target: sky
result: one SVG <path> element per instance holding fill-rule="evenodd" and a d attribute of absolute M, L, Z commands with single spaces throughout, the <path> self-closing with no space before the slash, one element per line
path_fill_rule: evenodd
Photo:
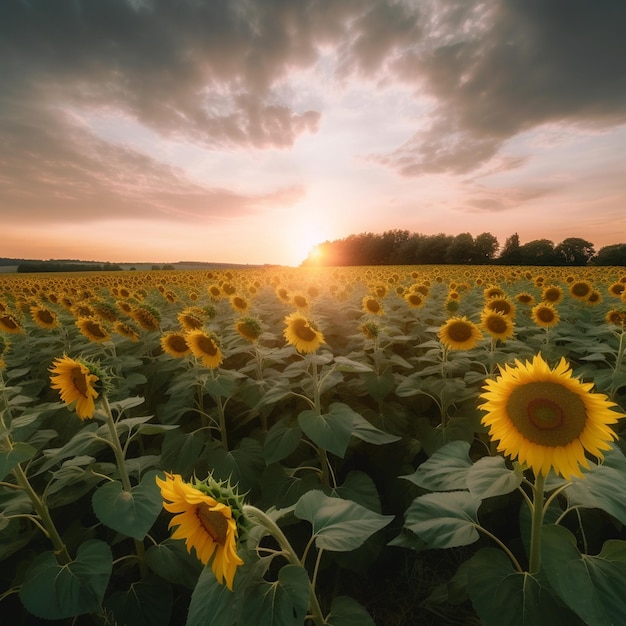
<path fill-rule="evenodd" d="M 502 244 L 516 231 L 521 243 L 544 238 L 557 243 L 568 237 L 583 237 L 597 248 L 626 241 L 626 2 L 621 0 L 132 0 L 0 0 L 0 258 L 79 259 L 123 263 L 195 261 L 252 264 L 300 265 L 315 244 L 360 233 L 400 229 L 427 235 L 491 232 Z"/>

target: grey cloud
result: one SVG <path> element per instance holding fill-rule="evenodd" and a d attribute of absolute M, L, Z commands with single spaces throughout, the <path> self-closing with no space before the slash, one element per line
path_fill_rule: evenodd
<path fill-rule="evenodd" d="M 514 187 L 490 189 L 480 186 L 475 186 L 469 193 L 464 203 L 458 207 L 458 211 L 472 213 L 498 213 L 517 208 L 529 201 L 548 195 L 556 190 L 556 186 L 542 186 L 532 185 L 525 187 Z"/>

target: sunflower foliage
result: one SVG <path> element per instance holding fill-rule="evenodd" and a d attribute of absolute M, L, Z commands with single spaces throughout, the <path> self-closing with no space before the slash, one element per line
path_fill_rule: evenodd
<path fill-rule="evenodd" d="M 621 425 L 596 404 L 587 406 L 592 430 L 585 431 L 578 403 L 589 396 L 591 382 L 617 415 L 626 408 L 624 268 L 526 268 L 455 266 L 393 266 L 382 268 L 274 268 L 0 276 L 0 589 L 0 611 L 65 623 L 178 624 L 360 626 L 364 624 L 435 623 L 462 616 L 489 624 L 608 624 L 621 622 L 626 571 L 626 463 Z M 561 406 L 578 411 L 580 449 L 548 458 L 508 437 L 508 422 L 486 420 L 484 391 L 520 364 L 539 357 L 576 398 Z M 566 416 L 547 394 L 528 402 L 528 415 L 543 431 L 558 432 Z M 515 428 L 523 428 L 524 413 L 510 415 Z M 562 357 L 573 370 L 566 377 Z"/>

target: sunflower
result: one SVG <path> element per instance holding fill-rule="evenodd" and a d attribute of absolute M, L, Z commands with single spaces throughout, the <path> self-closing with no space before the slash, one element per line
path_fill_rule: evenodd
<path fill-rule="evenodd" d="M 380 330 L 379 326 L 374 322 L 368 322 L 361 325 L 360 328 L 361 331 L 366 338 L 370 340 L 375 340 L 379 336 Z"/>
<path fill-rule="evenodd" d="M 498 312 L 504 315 L 506 315 L 512 318 L 515 317 L 516 310 L 514 305 L 508 298 L 504 297 L 498 297 L 496 298 L 492 298 L 486 301 L 485 305 L 485 309 L 492 311 Z"/>
<path fill-rule="evenodd" d="M 366 296 L 362 300 L 362 304 L 363 310 L 367 313 L 375 315 L 383 315 L 383 310 L 382 306 L 376 297 Z"/>
<path fill-rule="evenodd" d="M 59 325 L 58 321 L 58 317 L 56 313 L 43 306 L 34 306 L 29 309 L 33 320 L 40 328 L 47 329 L 54 329 Z"/>
<path fill-rule="evenodd" d="M 208 334 L 201 330 L 192 330 L 185 335 L 187 344 L 194 356 L 202 360 L 204 366 L 213 369 L 217 368 L 222 362 L 223 356 L 216 339 L 212 334 Z"/>
<path fill-rule="evenodd" d="M 539 354 L 530 362 L 515 361 L 515 366 L 503 366 L 499 377 L 488 381 L 480 398 L 485 402 L 479 407 L 486 413 L 481 422 L 489 428 L 489 436 L 497 442 L 498 451 L 532 468 L 535 474 L 547 475 L 551 468 L 566 479 L 576 476 L 582 477 L 581 467 L 589 468 L 585 451 L 599 458 L 603 457 L 602 451 L 610 448 L 609 442 L 617 438 L 609 425 L 626 416 L 611 409 L 618 405 L 608 400 L 606 395 L 592 392 L 593 383 L 584 383 L 573 377 L 571 367 L 564 358 L 552 370 Z"/>
<path fill-rule="evenodd" d="M 324 341 L 324 336 L 317 328 L 315 324 L 299 312 L 295 312 L 285 317 L 285 321 L 286 327 L 283 333 L 288 344 L 293 345 L 300 353 L 312 353 L 316 351 Z"/>
<path fill-rule="evenodd" d="M 121 321 L 117 321 L 114 325 L 114 329 L 116 333 L 134 342 L 138 342 L 140 337 L 138 330 L 132 325 Z"/>
<path fill-rule="evenodd" d="M 292 296 L 292 304 L 300 310 L 308 310 L 310 302 L 304 294 L 297 293 Z"/>
<path fill-rule="evenodd" d="M 515 300 L 519 303 L 525 305 L 532 305 L 535 303 L 535 299 L 533 295 L 526 292 L 521 292 L 515 296 Z"/>
<path fill-rule="evenodd" d="M 610 295 L 619 298 L 622 294 L 626 288 L 625 283 L 617 282 L 612 284 L 608 287 L 608 291 Z"/>
<path fill-rule="evenodd" d="M 560 321 L 560 316 L 555 307 L 548 303 L 542 303 L 533 307 L 531 311 L 531 316 L 534 322 L 539 326 L 545 328 L 549 328 L 557 325 Z"/>
<path fill-rule="evenodd" d="M 232 591 L 234 577 L 237 569 L 243 562 L 236 552 L 238 535 L 237 524 L 231 507 L 217 500 L 194 485 L 184 482 L 180 475 L 166 473 L 166 479 L 155 478 L 164 501 L 163 507 L 169 512 L 176 514 L 169 523 L 169 527 L 177 526 L 172 535 L 172 539 L 184 539 L 189 554 L 194 547 L 198 559 L 206 566 L 212 557 L 211 566 L 218 582 L 224 584 Z"/>
<path fill-rule="evenodd" d="M 462 317 L 452 317 L 439 329 L 438 336 L 440 340 L 446 348 L 454 350 L 468 350 L 474 347 L 479 340 L 482 339 L 482 334 L 479 328 L 464 316 Z"/>
<path fill-rule="evenodd" d="M 5 313 L 0 316 L 0 330 L 12 334 L 19 334 L 24 332 L 22 327 L 17 319 L 11 313 Z"/>
<path fill-rule="evenodd" d="M 483 290 L 484 297 L 488 300 L 494 298 L 502 298 L 507 297 L 503 289 L 499 287 L 493 285 Z"/>
<path fill-rule="evenodd" d="M 578 300 L 586 301 L 592 290 L 592 284 L 585 280 L 580 280 L 571 283 L 569 288 L 569 292 L 571 296 Z"/>
<path fill-rule="evenodd" d="M 249 341 L 254 342 L 258 340 L 262 333 L 261 325 L 257 319 L 249 317 L 246 317 L 236 321 L 235 328 L 238 334 Z"/>
<path fill-rule="evenodd" d="M 191 308 L 187 308 L 177 314 L 177 318 L 182 327 L 186 330 L 195 330 L 203 327 L 204 323 L 201 317 L 202 311 L 196 307 Z"/>
<path fill-rule="evenodd" d="M 405 299 L 410 308 L 421 308 L 424 304 L 424 298 L 421 294 L 417 293 L 410 293 L 405 296 Z"/>
<path fill-rule="evenodd" d="M 481 315 L 481 325 L 484 330 L 495 339 L 499 339 L 503 341 L 510 337 L 512 337 L 514 333 L 514 324 L 510 317 L 496 311 L 485 310 Z"/>
<path fill-rule="evenodd" d="M 100 395 L 95 387 L 99 387 L 100 380 L 93 365 L 81 360 L 69 358 L 65 353 L 62 357 L 56 358 L 49 370 L 51 374 L 51 387 L 58 390 L 62 401 L 68 405 L 74 403 L 74 407 L 79 418 L 83 420 L 92 418 L 95 410 L 95 399 Z"/>
<path fill-rule="evenodd" d="M 130 314 L 133 320 L 139 324 L 145 331 L 157 331 L 160 327 L 160 316 L 157 310 L 147 305 L 143 305 L 133 309 Z"/>
<path fill-rule="evenodd" d="M 231 295 L 230 300 L 231 305 L 234 310 L 239 313 L 246 313 L 249 309 L 249 305 L 248 301 L 244 298 L 238 295 Z"/>
<path fill-rule="evenodd" d="M 544 302 L 548 302 L 552 304 L 558 304 L 563 298 L 563 291 L 561 287 L 557 285 L 551 285 L 543 288 L 542 293 L 542 299 Z"/>
<path fill-rule="evenodd" d="M 90 341 L 98 343 L 110 340 L 110 334 L 104 325 L 98 320 L 88 317 L 81 318 L 76 321 L 76 325 L 82 334 L 87 337 Z"/>
<path fill-rule="evenodd" d="M 168 332 L 161 337 L 160 344 L 163 350 L 170 355 L 176 358 L 182 358 L 190 353 L 190 348 L 183 333 L 173 332 Z"/>

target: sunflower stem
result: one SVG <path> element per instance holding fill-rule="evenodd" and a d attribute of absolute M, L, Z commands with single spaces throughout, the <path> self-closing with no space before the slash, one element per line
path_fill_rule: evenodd
<path fill-rule="evenodd" d="M 541 471 L 536 475 L 533 490 L 533 500 L 532 521 L 530 547 L 529 570 L 529 574 L 535 574 L 539 571 L 541 564 L 540 544 L 544 513 L 544 495 L 545 477 Z"/>
<path fill-rule="evenodd" d="M 228 438 L 226 426 L 225 412 L 224 408 L 224 404 L 221 397 L 218 392 L 215 396 L 216 407 L 218 411 L 219 425 L 221 440 L 222 445 L 225 451 L 228 452 Z M 212 368 L 211 373 L 213 380 L 216 380 L 215 372 Z"/>
<path fill-rule="evenodd" d="M 107 396 L 103 393 L 101 397 L 104 408 L 105 420 L 109 429 L 111 445 L 115 456 L 122 486 L 125 492 L 130 493 L 132 488 L 128 472 L 125 463 L 125 456 L 121 444 L 111 409 Z M 142 541 L 133 538 L 138 559 L 141 576 L 143 578 L 147 577 L 148 571 L 145 561 L 145 547 Z"/>
<path fill-rule="evenodd" d="M 302 567 L 302 564 L 297 554 L 287 538 L 275 521 L 270 518 L 265 512 L 251 505 L 243 505 L 243 512 L 246 517 L 255 521 L 266 530 L 276 540 L 283 551 L 286 558 L 292 564 Z M 316 626 L 324 626 L 325 621 L 317 596 L 316 596 L 314 583 L 309 579 L 310 587 L 310 602 L 309 607 L 311 611 L 313 620 Z"/>
<path fill-rule="evenodd" d="M 318 416 L 322 416 L 321 397 L 321 387 L 317 363 L 313 360 L 311 363 L 311 377 L 313 385 L 313 402 L 314 410 Z M 330 474 L 331 472 L 329 459 L 327 453 L 327 451 L 319 446 L 317 447 L 320 460 L 322 473 L 321 480 L 324 485 L 330 486 Z"/>

